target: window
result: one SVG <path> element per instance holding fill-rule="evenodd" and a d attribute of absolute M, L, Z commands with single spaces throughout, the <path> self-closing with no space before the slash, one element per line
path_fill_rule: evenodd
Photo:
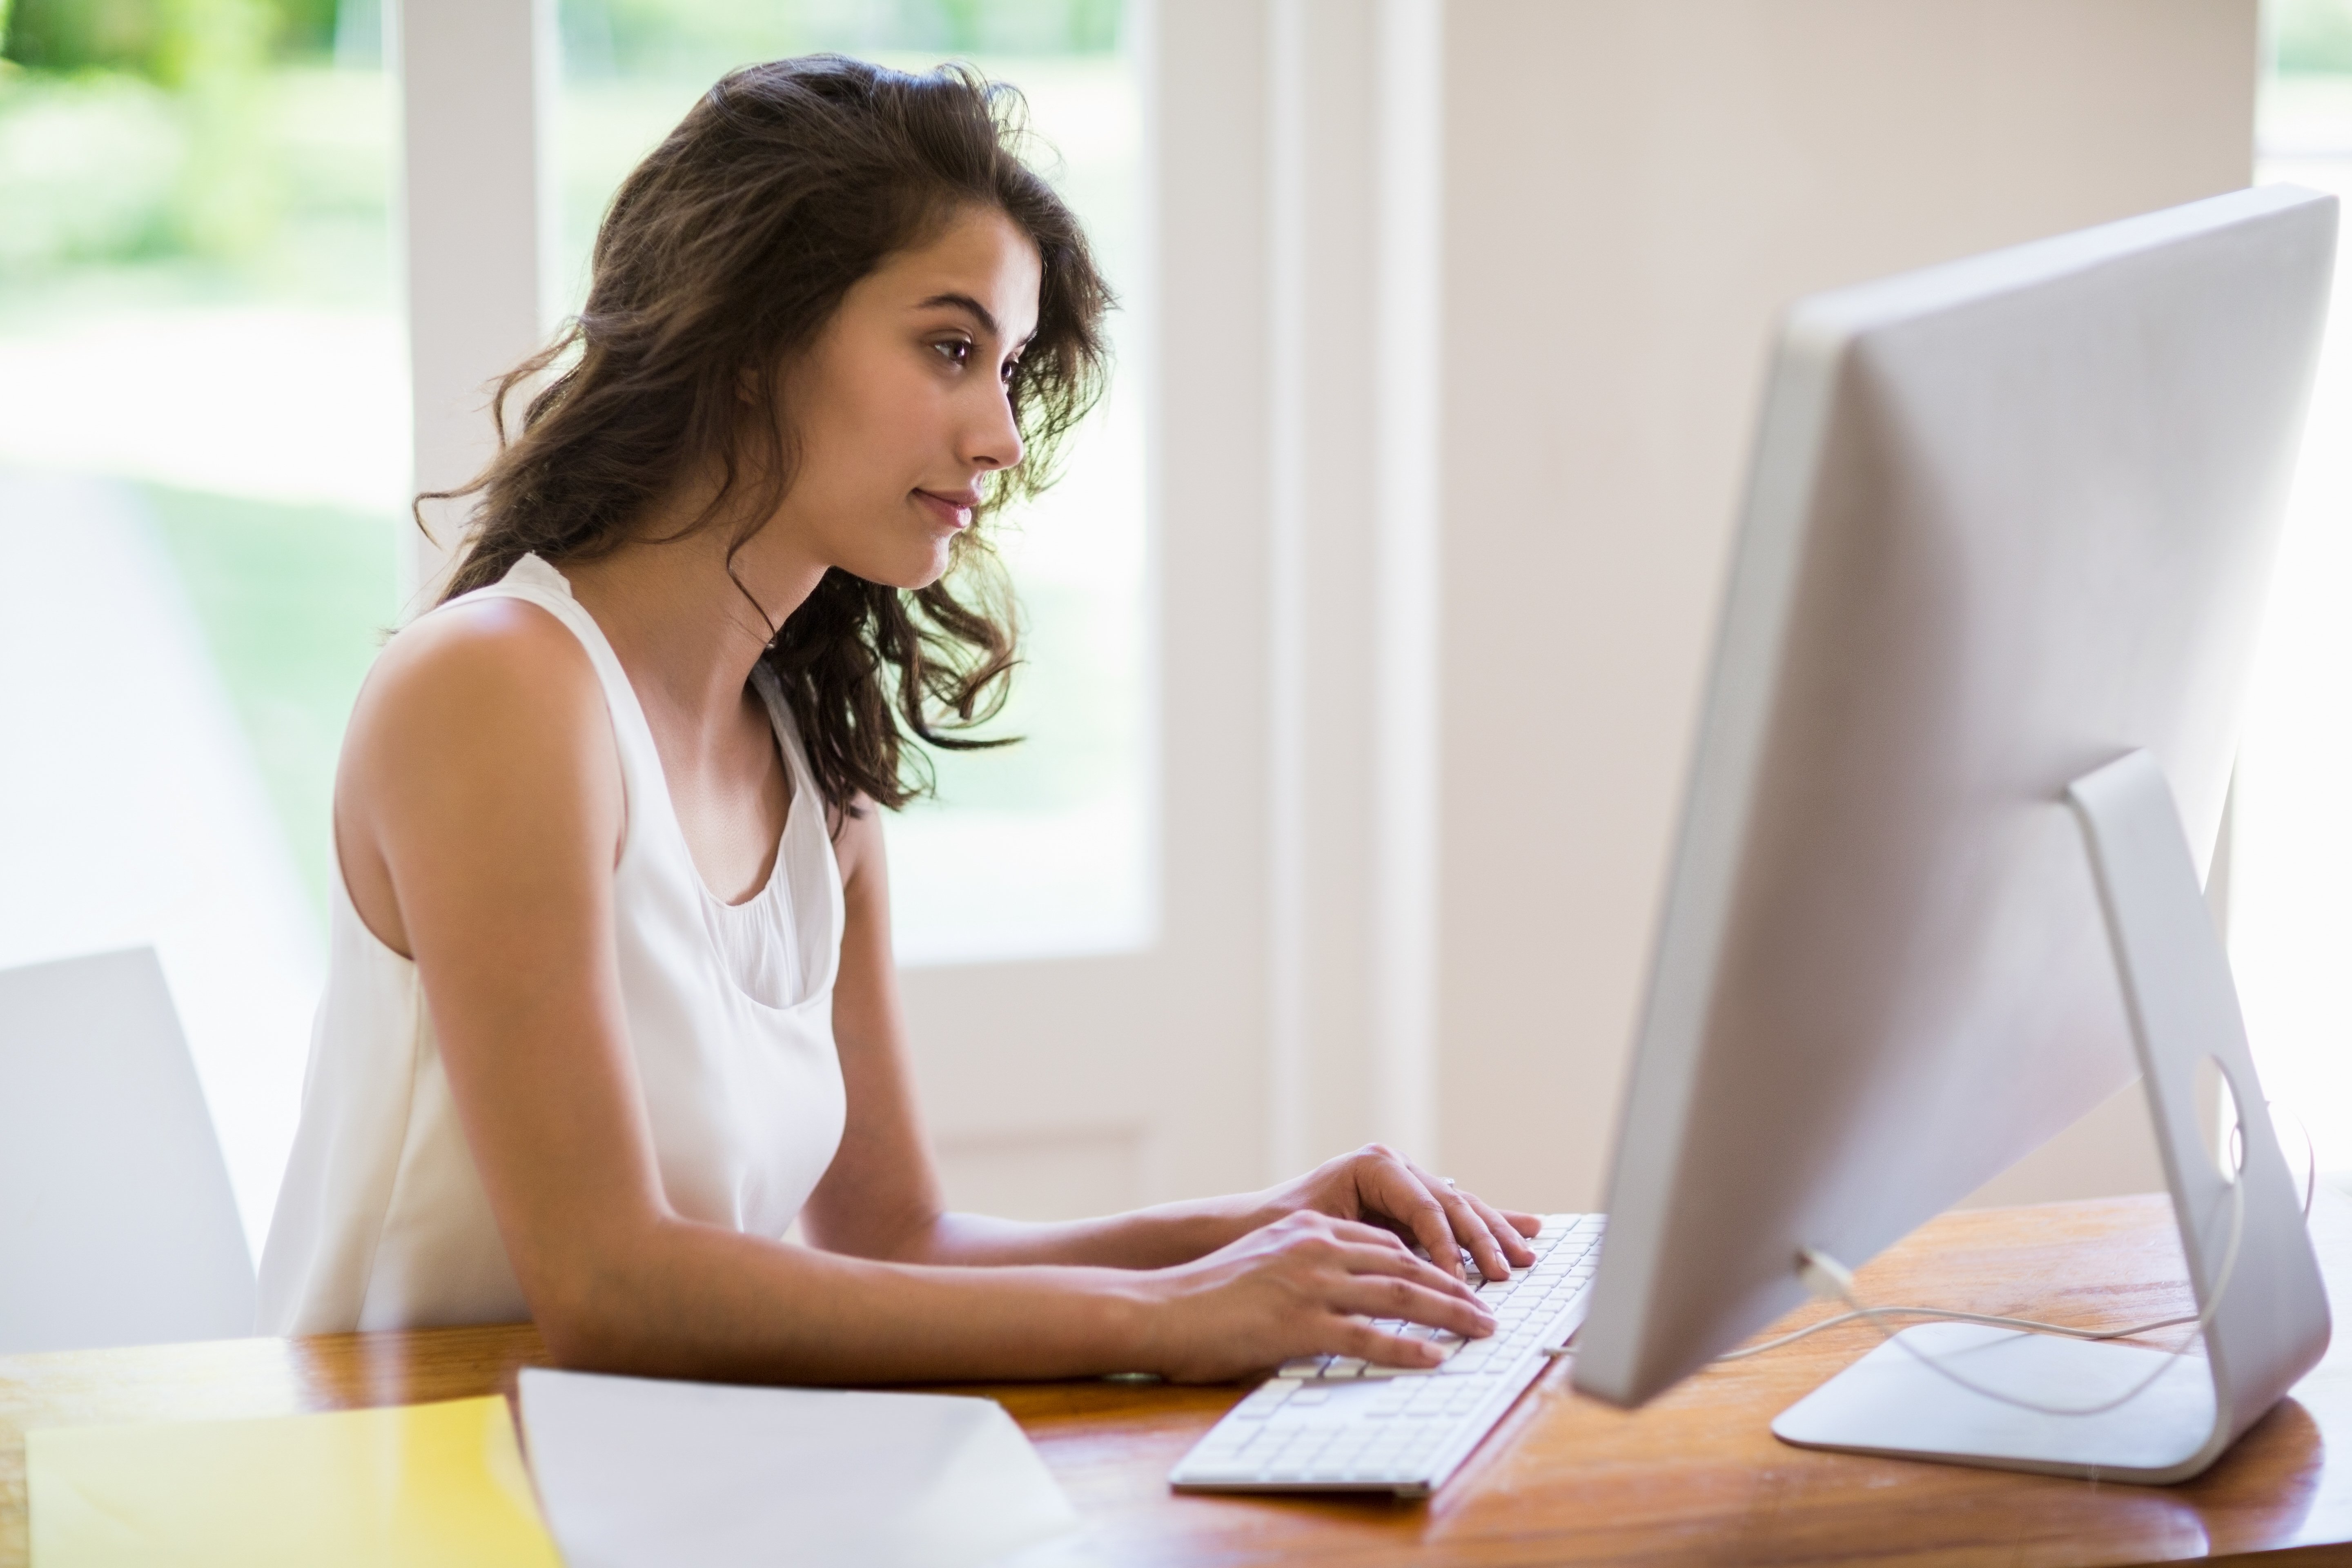
<path fill-rule="evenodd" d="M 257 1247 L 294 1123 L 329 882 L 328 800 L 344 717 L 394 605 L 394 538 L 409 471 L 405 350 L 394 306 L 386 207 L 393 121 L 372 9 L 304 0 L 13 0 L 0 68 L 0 858 L 11 896 L 0 904 L 0 965 L 151 942 L 161 953 L 227 1154 L 249 1236 Z"/>
<path fill-rule="evenodd" d="M 1024 90 L 1045 170 L 1080 214 L 1125 307 L 1113 325 L 1118 364 L 1108 400 L 1076 435 L 1062 482 L 1037 505 L 998 521 L 996 539 L 1022 604 L 1025 662 L 995 733 L 1023 736 L 1017 746 L 938 759 L 938 800 L 919 803 L 888 822 L 898 951 L 904 964 L 973 962 L 1118 951 L 1147 942 L 1153 922 L 1149 777 L 1147 563 L 1141 409 L 1141 106 L 1136 74 L 1122 51 L 1118 0 L 988 0 L 981 5 L 861 0 L 769 6 L 724 5 L 699 0 L 563 0 L 560 12 L 564 76 L 556 124 L 562 235 L 560 313 L 578 307 L 597 218 L 621 177 L 727 68 L 823 48 L 915 70 L 959 58 Z"/>

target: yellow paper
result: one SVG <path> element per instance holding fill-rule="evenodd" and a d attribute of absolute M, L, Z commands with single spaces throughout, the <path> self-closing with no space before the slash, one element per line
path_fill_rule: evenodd
<path fill-rule="evenodd" d="M 494 1396 L 430 1405 L 259 1419 L 44 1429 L 26 1434 L 31 1568 L 562 1568 L 541 1523 L 504 1399 Z"/>

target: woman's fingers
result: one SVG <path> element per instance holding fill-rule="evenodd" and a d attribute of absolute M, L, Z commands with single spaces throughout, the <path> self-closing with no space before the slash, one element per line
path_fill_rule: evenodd
<path fill-rule="evenodd" d="M 1524 1239 L 1540 1230 L 1540 1221 L 1531 1215 L 1508 1215 L 1409 1161 L 1375 1146 L 1376 1156 L 1359 1189 L 1367 1210 L 1386 1216 L 1422 1247 L 1443 1270 L 1467 1280 L 1459 1256 L 1465 1249 L 1486 1279 L 1507 1279 L 1513 1269 L 1531 1267 L 1535 1257 Z"/>
<path fill-rule="evenodd" d="M 1403 1227 L 1428 1254 L 1432 1262 L 1453 1277 L 1463 1278 L 1454 1224 L 1443 1206 L 1439 1193 L 1445 1192 L 1403 1160 L 1381 1150 L 1381 1157 L 1372 1163 L 1370 1183 L 1359 1183 L 1364 1207 L 1384 1215 Z"/>
<path fill-rule="evenodd" d="M 1455 1240 L 1469 1252 L 1486 1279 L 1506 1279 L 1513 1268 L 1528 1268 L 1534 1262 L 1534 1255 L 1525 1243 L 1520 1228 L 1501 1213 L 1471 1194 L 1460 1190 L 1450 1179 L 1433 1176 L 1416 1164 L 1407 1163 L 1412 1177 L 1432 1194 L 1442 1206 Z M 1541 1228 L 1538 1220 L 1525 1231 L 1529 1236 Z"/>
<path fill-rule="evenodd" d="M 1434 1367 L 1445 1357 L 1444 1349 L 1430 1341 L 1386 1331 L 1361 1318 L 1334 1318 L 1335 1353 L 1356 1356 L 1381 1365 L 1423 1368 Z"/>
<path fill-rule="evenodd" d="M 1381 1226 L 1359 1221 L 1322 1219 L 1322 1234 L 1339 1246 L 1338 1260 L 1349 1272 L 1390 1274 L 1413 1279 L 1427 1288 L 1449 1293 L 1475 1302 L 1477 1299 L 1472 1287 L 1457 1276 L 1414 1256 L 1396 1234 Z"/>
<path fill-rule="evenodd" d="M 1388 1247 L 1409 1258 L 1411 1255 L 1405 1244 L 1395 1232 L 1381 1226 L 1369 1222 L 1341 1219 L 1332 1219 L 1328 1222 L 1332 1235 L 1343 1240 Z"/>
<path fill-rule="evenodd" d="M 1465 1204 L 1473 1209 L 1485 1234 L 1495 1245 L 1510 1268 L 1520 1268 L 1532 1267 L 1536 1255 L 1526 1243 L 1525 1237 L 1510 1216 L 1470 1194 L 1460 1194 Z M 1540 1230 L 1540 1221 L 1534 1227 Z"/>
<path fill-rule="evenodd" d="M 1335 1310 L 1369 1318 L 1402 1319 L 1459 1333 L 1466 1338 L 1483 1338 L 1494 1331 L 1495 1319 L 1480 1304 L 1449 1292 L 1428 1289 L 1407 1279 L 1391 1276 L 1354 1275 L 1336 1285 L 1327 1300 Z"/>
<path fill-rule="evenodd" d="M 1473 1199 L 1448 1186 L 1440 1197 L 1456 1237 L 1487 1280 L 1508 1279 L 1512 1265 L 1493 1228 Z"/>
<path fill-rule="evenodd" d="M 1419 1289 L 1471 1305 L 1483 1314 L 1486 1310 L 1467 1283 L 1412 1255 L 1392 1237 L 1379 1232 L 1380 1240 L 1343 1245 L 1336 1259 L 1342 1269 L 1350 1276 L 1382 1276 L 1414 1284 Z"/>

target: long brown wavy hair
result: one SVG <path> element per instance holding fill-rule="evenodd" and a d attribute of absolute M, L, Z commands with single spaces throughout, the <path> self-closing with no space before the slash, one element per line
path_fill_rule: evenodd
<path fill-rule="evenodd" d="M 716 461 L 721 486 L 688 531 L 734 521 L 730 558 L 774 512 L 791 485 L 794 457 L 773 413 L 788 367 L 813 344 L 854 283 L 974 206 L 998 209 L 1034 243 L 1043 262 L 1037 331 L 1013 372 L 1009 397 L 1027 453 L 1019 467 L 990 475 L 975 524 L 953 540 L 948 573 L 922 590 L 903 591 L 833 569 L 778 630 L 763 657 L 790 703 L 820 792 L 835 815 L 850 813 L 860 796 L 897 808 L 932 785 L 923 745 L 964 750 L 1001 743 L 967 733 L 1001 710 L 1015 660 L 1016 626 L 1009 587 L 979 524 L 986 515 L 1050 482 L 1058 445 L 1097 397 L 1107 368 L 1102 318 L 1114 302 L 1075 216 L 1020 154 L 1028 134 L 1020 94 L 959 65 L 916 76 L 833 55 L 747 67 L 722 79 L 621 184 L 598 230 L 587 304 L 547 348 L 502 377 L 492 403 L 501 449 L 472 484 L 419 500 L 478 497 L 446 599 L 497 581 L 527 552 L 560 562 L 597 558 L 638 537 L 645 513 L 697 462 Z M 545 374 L 510 438 L 505 411 L 511 395 Z"/>

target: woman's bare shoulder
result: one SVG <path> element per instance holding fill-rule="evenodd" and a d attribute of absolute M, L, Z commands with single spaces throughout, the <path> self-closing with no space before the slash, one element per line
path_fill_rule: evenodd
<path fill-rule="evenodd" d="M 457 930 L 495 908 L 503 919 L 538 901 L 571 866 L 583 878 L 614 863 L 625 825 L 625 799 L 610 720 L 594 668 L 577 637 L 548 611 L 522 600 L 490 598 L 446 606 L 421 618 L 392 637 L 363 686 L 348 728 L 335 787 L 334 826 L 339 857 L 354 907 L 370 930 L 394 952 L 415 957 L 415 922 L 434 911 Z M 531 883 L 526 890 L 504 886 L 501 867 Z"/>
<path fill-rule="evenodd" d="M 420 787 L 437 796 L 457 792 L 478 802 L 514 791 L 602 794 L 617 763 L 610 719 L 595 669 L 578 637 L 549 611 L 521 599 L 487 598 L 444 606 L 399 631 L 387 644 L 359 694 L 347 734 L 338 788 L 339 806 L 371 804 L 389 789 L 404 795 Z"/>
<path fill-rule="evenodd" d="M 364 683 L 353 718 L 354 728 L 370 720 L 435 732 L 519 720 L 595 716 L 604 706 L 594 668 L 577 637 L 549 611 L 526 600 L 493 597 L 445 605 L 403 628 L 389 640 Z"/>

